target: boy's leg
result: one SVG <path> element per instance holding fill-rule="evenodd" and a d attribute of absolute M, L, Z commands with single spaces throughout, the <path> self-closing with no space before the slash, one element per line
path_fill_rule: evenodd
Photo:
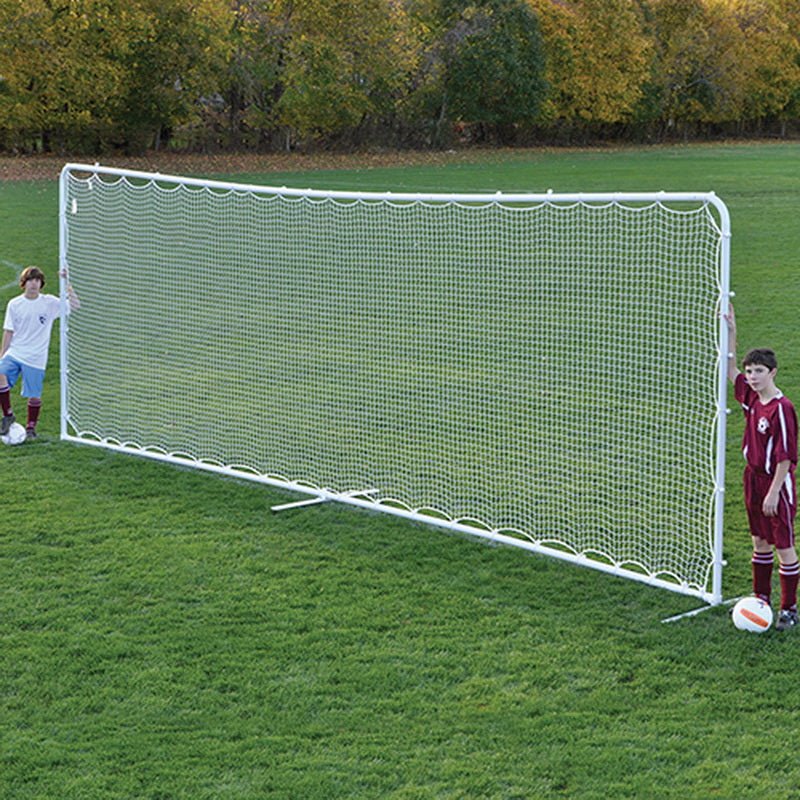
<path fill-rule="evenodd" d="M 7 380 L 4 375 L 0 375 L 0 408 L 4 417 L 12 414 L 10 395 L 10 390 L 11 388 Z M 7 430 L 3 432 L 4 434 Z"/>
<path fill-rule="evenodd" d="M 794 547 L 777 550 L 780 562 L 779 569 L 781 592 L 781 609 L 776 628 L 782 630 L 793 628 L 798 624 L 797 601 L 798 582 L 800 578 L 800 564 Z"/>
<path fill-rule="evenodd" d="M 769 603 L 771 596 L 771 583 L 774 559 L 771 545 L 765 540 L 757 536 L 753 536 L 754 549 L 752 557 L 752 578 L 753 594 Z"/>
<path fill-rule="evenodd" d="M 32 397 L 28 399 L 27 410 L 27 417 L 26 432 L 28 440 L 36 437 L 36 424 L 37 424 L 41 408 L 41 399 L 38 397 Z"/>
<path fill-rule="evenodd" d="M 3 358 L 0 362 L 0 410 L 2 410 L 2 420 L 0 420 L 0 435 L 6 435 L 11 425 L 15 420 L 11 405 L 10 393 L 14 380 L 16 376 L 14 366 L 10 359 Z"/>
<path fill-rule="evenodd" d="M 28 399 L 27 410 L 27 420 L 26 429 L 27 439 L 31 440 L 36 438 L 36 425 L 39 418 L 41 407 L 41 397 L 44 381 L 44 370 L 25 366 L 22 371 L 23 382 L 22 395 Z"/>
<path fill-rule="evenodd" d="M 744 496 L 749 526 L 753 542 L 752 569 L 752 593 L 769 604 L 771 597 L 771 583 L 774 559 L 773 554 L 773 540 L 774 534 L 772 521 L 763 514 L 763 498 L 769 487 L 770 476 L 761 476 L 749 467 L 745 468 L 743 479 Z"/>
<path fill-rule="evenodd" d="M 786 561 L 780 560 L 779 573 L 781 585 L 781 609 L 797 610 L 797 595 L 798 579 L 800 579 L 800 562 L 799 564 L 796 555 L 792 557 L 787 557 Z M 787 551 L 781 551 L 782 554 Z"/>
<path fill-rule="evenodd" d="M 792 492 L 787 492 L 782 487 L 777 515 L 773 518 L 774 530 L 774 541 L 779 560 L 779 571 L 781 590 L 781 609 L 775 629 L 784 630 L 798 626 L 797 600 L 798 584 L 800 577 L 800 566 L 795 548 L 794 527 L 796 508 L 794 500 L 795 493 L 793 476 L 788 476 L 791 482 Z"/>

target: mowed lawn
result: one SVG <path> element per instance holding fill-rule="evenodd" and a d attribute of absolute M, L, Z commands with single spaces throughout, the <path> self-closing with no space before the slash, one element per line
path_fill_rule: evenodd
<path fill-rule="evenodd" d="M 58 438 L 58 359 L 54 336 L 39 442 L 0 450 L 0 502 L 0 798 L 321 798 L 800 798 L 800 773 L 792 753 L 799 693 L 791 674 L 800 645 L 796 634 L 745 635 L 734 630 L 723 607 L 666 626 L 660 620 L 698 606 L 695 600 L 515 550 L 491 547 L 426 526 L 331 504 L 271 515 L 270 506 L 299 497 L 263 486 L 60 442 Z M 800 404 L 800 339 L 795 324 L 800 285 L 800 144 L 728 145 L 642 149 L 477 153 L 471 162 L 391 168 L 223 176 L 240 181 L 319 188 L 407 191 L 528 191 L 714 190 L 727 202 L 732 218 L 732 273 L 742 349 L 761 344 L 778 350 L 780 387 Z M 41 181 L 0 184 L 0 281 L 3 303 L 15 294 L 15 277 L 22 265 L 38 262 L 54 279 L 57 267 L 57 184 Z M 750 546 L 740 494 L 739 413 L 731 406 L 727 479 L 724 594 L 731 598 L 748 591 Z M 609 354 L 609 369 L 619 369 L 625 353 Z"/>

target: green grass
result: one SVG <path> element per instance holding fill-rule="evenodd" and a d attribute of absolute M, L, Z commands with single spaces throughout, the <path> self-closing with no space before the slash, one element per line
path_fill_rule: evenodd
<path fill-rule="evenodd" d="M 57 441 L 57 361 L 50 362 L 40 443 L 0 450 L 0 797 L 22 799 L 385 798 L 800 798 L 800 772 L 793 760 L 797 690 L 791 677 L 800 640 L 791 635 L 746 636 L 735 631 L 722 607 L 668 626 L 659 620 L 698 605 L 688 598 L 506 548 L 487 547 L 422 525 L 329 504 L 271 516 L 270 506 L 296 497 L 262 486 Z M 732 146 L 476 156 L 474 165 L 235 177 L 241 180 L 329 188 L 416 190 L 715 190 L 730 206 L 733 228 L 733 277 L 742 348 L 767 343 L 779 351 L 781 388 L 800 403 L 800 337 L 796 332 L 800 247 L 800 147 L 793 145 Z M 16 267 L 33 261 L 56 273 L 56 183 L 0 183 L 0 285 L 13 281 Z M 750 547 L 739 489 L 741 423 L 735 410 L 730 423 L 726 515 L 726 597 L 748 591 Z"/>

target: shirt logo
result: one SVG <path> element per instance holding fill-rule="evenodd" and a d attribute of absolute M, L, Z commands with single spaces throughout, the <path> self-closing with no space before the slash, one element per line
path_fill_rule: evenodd
<path fill-rule="evenodd" d="M 757 428 L 758 432 L 762 434 L 766 433 L 769 429 L 769 422 L 764 416 L 758 419 Z"/>

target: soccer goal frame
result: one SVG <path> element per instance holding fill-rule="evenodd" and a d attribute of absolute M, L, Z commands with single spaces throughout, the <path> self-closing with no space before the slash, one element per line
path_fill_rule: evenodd
<path fill-rule="evenodd" d="M 81 310 L 66 316 L 66 279 L 61 278 L 61 439 L 247 479 L 301 493 L 307 498 L 275 509 L 336 500 L 546 555 L 718 604 L 722 602 L 723 534 L 726 428 L 730 221 L 725 203 L 712 192 L 560 193 L 388 193 L 272 187 L 69 163 L 61 171 L 59 196 L 60 262 L 81 297 Z"/>

